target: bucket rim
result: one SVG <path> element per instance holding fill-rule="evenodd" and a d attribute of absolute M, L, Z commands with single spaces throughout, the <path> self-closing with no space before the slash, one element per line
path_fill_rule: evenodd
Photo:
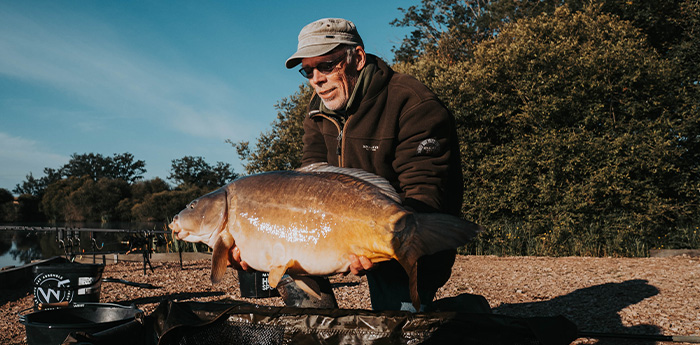
<path fill-rule="evenodd" d="M 145 312 L 134 305 L 126 306 L 114 303 L 98 303 L 84 302 L 86 303 L 75 304 L 68 307 L 60 308 L 56 309 L 40 310 L 25 314 L 22 313 L 35 308 L 31 307 L 27 308 L 18 312 L 19 320 L 20 323 L 26 326 L 34 326 L 48 328 L 75 328 L 76 325 L 85 325 L 80 323 L 66 324 L 56 324 L 44 322 L 28 321 L 26 316 L 29 316 L 41 313 L 56 313 L 61 311 L 81 309 L 87 307 L 108 308 L 127 309 L 134 310 L 134 314 L 128 318 L 135 317 Z M 127 317 L 123 319 L 115 320 L 98 323 L 100 325 L 116 322 L 121 322 L 127 319 Z"/>

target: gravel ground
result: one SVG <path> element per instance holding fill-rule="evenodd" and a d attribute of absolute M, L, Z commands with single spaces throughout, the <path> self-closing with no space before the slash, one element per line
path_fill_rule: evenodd
<path fill-rule="evenodd" d="M 580 330 L 596 332 L 700 336 L 700 258 L 685 256 L 661 258 L 520 257 L 458 256 L 451 279 L 438 293 L 437 298 L 451 297 L 467 293 L 481 295 L 487 299 L 494 313 L 515 316 L 542 316 L 563 315 L 575 323 Z M 284 305 L 279 297 L 260 299 L 241 298 L 236 273 L 228 272 L 222 283 L 213 286 L 209 281 L 210 260 L 186 261 L 182 270 L 177 262 L 153 262 L 154 271 L 143 274 L 142 264 L 125 262 L 106 266 L 103 276 L 156 285 L 162 288 L 152 290 L 111 283 L 102 283 L 101 302 L 116 302 L 124 304 L 135 304 L 147 313 L 152 312 L 160 302 L 167 299 L 209 301 L 231 298 L 259 304 L 279 306 Z M 32 293 L 25 291 L 0 291 L 0 344 L 26 344 L 25 328 L 18 321 L 18 313 L 32 306 Z M 340 308 L 371 309 L 366 279 L 349 275 L 330 277 Z M 680 344 L 670 342 L 603 340 L 580 338 L 573 344 Z"/>

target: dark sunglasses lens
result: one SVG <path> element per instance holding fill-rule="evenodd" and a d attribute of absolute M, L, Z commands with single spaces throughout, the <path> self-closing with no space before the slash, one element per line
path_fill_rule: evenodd
<path fill-rule="evenodd" d="M 316 66 L 316 69 L 320 72 L 324 74 L 327 74 L 333 71 L 335 67 L 336 63 L 334 62 L 324 62 L 326 63 L 321 63 Z"/>
<path fill-rule="evenodd" d="M 320 63 L 314 67 L 302 67 L 299 71 L 302 76 L 309 79 L 313 78 L 313 70 L 315 69 L 324 75 L 333 72 L 335 67 L 346 57 L 342 56 L 337 59 L 333 61 Z"/>
<path fill-rule="evenodd" d="M 310 79 L 313 75 L 313 69 L 315 68 L 305 67 L 307 68 L 303 68 L 299 69 L 300 74 L 304 77 Z"/>

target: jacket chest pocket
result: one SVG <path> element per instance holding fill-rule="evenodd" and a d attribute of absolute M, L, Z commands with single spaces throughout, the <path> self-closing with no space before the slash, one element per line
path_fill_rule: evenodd
<path fill-rule="evenodd" d="M 373 169 L 382 170 L 387 169 L 376 169 L 380 167 L 390 167 L 395 159 L 395 151 L 392 139 L 381 140 L 373 139 L 345 138 L 344 149 L 345 149 L 344 158 L 346 165 L 351 166 L 355 166 L 365 168 L 373 167 Z"/>

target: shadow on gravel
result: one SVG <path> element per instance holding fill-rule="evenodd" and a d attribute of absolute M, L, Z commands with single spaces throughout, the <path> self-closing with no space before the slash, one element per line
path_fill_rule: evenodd
<path fill-rule="evenodd" d="M 357 286 L 361 284 L 361 282 L 344 282 L 342 283 L 331 283 L 331 287 L 333 288 L 346 287 L 350 287 Z"/>
<path fill-rule="evenodd" d="M 654 335 L 660 334 L 659 328 L 653 325 L 641 325 L 629 327 L 625 327 L 622 323 L 618 312 L 647 298 L 657 295 L 660 291 L 645 280 L 630 280 L 619 283 L 607 283 L 577 290 L 571 293 L 545 301 L 502 305 L 493 309 L 493 313 L 514 316 L 545 316 L 562 315 L 577 325 L 579 332 L 616 333 Z M 600 338 L 599 345 L 621 344 L 621 339 Z M 636 339 L 629 344 L 656 344 L 653 340 Z"/>

